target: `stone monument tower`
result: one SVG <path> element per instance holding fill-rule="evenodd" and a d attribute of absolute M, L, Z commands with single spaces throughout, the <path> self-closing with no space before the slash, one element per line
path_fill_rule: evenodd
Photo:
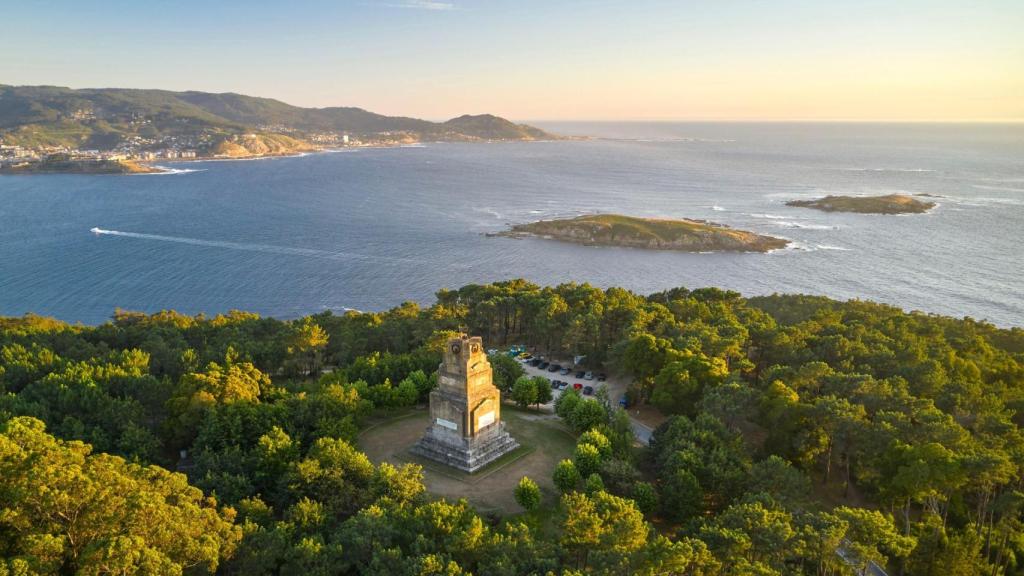
<path fill-rule="evenodd" d="M 410 449 L 413 453 L 471 473 L 476 471 L 503 455 L 516 449 L 520 444 L 507 432 L 501 419 L 500 391 L 492 384 L 492 370 L 483 347 L 481 338 L 461 334 L 447 342 L 442 363 L 439 367 L 437 388 L 431 392 L 429 398 L 431 423 L 423 437 Z"/>

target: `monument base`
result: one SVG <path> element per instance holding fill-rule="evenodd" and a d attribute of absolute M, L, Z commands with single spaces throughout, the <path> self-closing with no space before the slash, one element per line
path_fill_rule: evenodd
<path fill-rule="evenodd" d="M 504 422 L 499 422 L 478 433 L 477 437 L 467 438 L 436 424 L 429 426 L 425 435 L 409 450 L 414 454 L 458 469 L 468 473 L 476 472 L 504 455 L 517 449 L 520 445 L 505 429 Z"/>

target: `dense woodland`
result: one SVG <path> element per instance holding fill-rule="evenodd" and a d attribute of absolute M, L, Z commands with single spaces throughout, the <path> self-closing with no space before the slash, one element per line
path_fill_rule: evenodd
<path fill-rule="evenodd" d="M 408 303 L 382 313 L 322 314 L 287 322 L 237 311 L 214 317 L 116 312 L 108 324 L 78 327 L 44 317 L 0 318 L 0 574 L 263 574 L 498 575 L 531 574 L 848 575 L 874 561 L 895 575 L 1024 575 L 1024 436 L 1024 330 L 1000 330 L 986 323 L 906 312 L 878 304 L 803 296 L 744 297 L 716 289 L 677 289 L 648 296 L 572 283 L 546 289 L 521 280 L 442 291 L 429 309 Z M 422 402 L 433 385 L 442 343 L 454 330 L 480 334 L 488 346 L 527 344 L 546 354 L 585 354 L 591 367 L 630 378 L 630 401 L 653 404 L 669 417 L 645 448 L 635 446 L 627 415 L 603 394 L 592 400 L 567 392 L 556 401 L 556 411 L 578 435 L 575 453 L 550 472 L 561 494 L 558 508 L 545 520 L 536 484 L 524 479 L 515 493 L 525 512 L 501 517 L 478 514 L 468 503 L 437 500 L 425 492 L 419 465 L 374 465 L 357 449 L 357 437 L 368 421 Z M 496 382 L 523 406 L 545 400 L 512 360 L 494 357 Z"/>

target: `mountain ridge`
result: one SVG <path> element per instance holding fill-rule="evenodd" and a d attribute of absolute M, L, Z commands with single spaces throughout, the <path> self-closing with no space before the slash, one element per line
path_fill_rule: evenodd
<path fill-rule="evenodd" d="M 174 91 L 153 89 L 97 88 L 74 89 L 56 86 L 16 86 L 0 84 L 0 144 L 30 147 L 61 146 L 78 148 L 108 150 L 129 141 L 160 142 L 173 138 L 186 139 L 188 145 L 203 150 L 212 149 L 227 139 L 249 133 L 286 134 L 299 140 L 346 136 L 374 142 L 421 140 L 470 141 L 489 140 L 533 140 L 558 138 L 537 128 L 489 114 L 458 116 L 442 123 L 403 116 L 387 116 L 356 107 L 303 108 L 274 99 L 228 92 Z"/>

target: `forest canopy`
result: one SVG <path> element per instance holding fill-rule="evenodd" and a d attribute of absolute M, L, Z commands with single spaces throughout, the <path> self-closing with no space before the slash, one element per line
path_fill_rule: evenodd
<path fill-rule="evenodd" d="M 517 280 L 440 291 L 429 308 L 409 302 L 383 312 L 324 313 L 282 321 L 239 311 L 213 316 L 117 311 L 100 326 L 71 325 L 46 317 L 0 318 L 0 575 L 57 574 L 851 574 L 872 564 L 907 575 L 1003 575 L 1024 573 L 1024 436 L 1024 331 L 862 302 L 790 294 L 748 298 L 727 290 L 679 288 L 647 296 L 577 283 L 548 287 Z M 525 512 L 500 516 L 477 512 L 467 501 L 445 501 L 426 492 L 420 466 L 371 462 L 357 447 L 369 419 L 421 405 L 435 384 L 442 342 L 459 330 L 482 336 L 489 349 L 518 343 L 550 357 L 586 356 L 586 366 L 627 380 L 629 404 L 654 407 L 664 418 L 647 447 L 636 444 L 629 417 L 611 397 L 561 393 L 553 410 L 577 436 L 575 452 L 549 472 L 561 494 L 553 511 L 538 507 L 537 484 L 525 477 L 515 495 Z M 494 359 L 507 401 L 536 406 L 548 398 L 514 364 Z"/>

